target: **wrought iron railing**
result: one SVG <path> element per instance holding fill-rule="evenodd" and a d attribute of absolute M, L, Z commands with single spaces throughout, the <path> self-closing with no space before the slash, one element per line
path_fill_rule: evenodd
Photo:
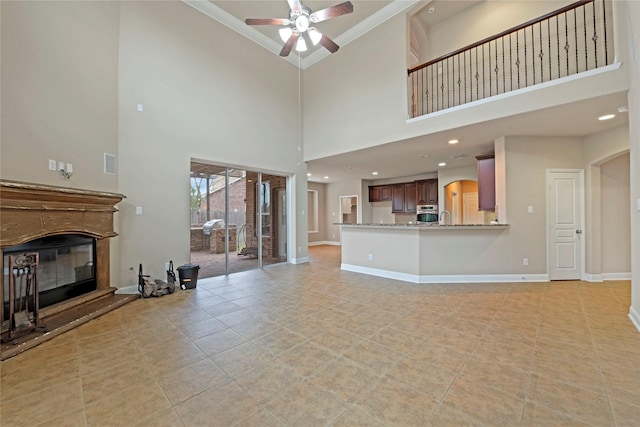
<path fill-rule="evenodd" d="M 412 68 L 408 70 L 409 100 L 409 117 L 413 118 L 460 105 L 608 65 L 612 62 L 611 13 L 612 9 L 611 0 L 582 0 L 478 42 Z"/>

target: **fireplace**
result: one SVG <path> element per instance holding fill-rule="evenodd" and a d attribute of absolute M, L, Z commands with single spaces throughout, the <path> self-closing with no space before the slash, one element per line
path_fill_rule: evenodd
<path fill-rule="evenodd" d="M 95 238 L 76 234 L 63 234 L 35 239 L 25 243 L 3 249 L 4 262 L 5 266 L 9 264 L 9 256 L 15 254 L 37 252 L 39 256 L 38 271 L 39 307 L 42 308 L 97 290 L 95 271 Z M 5 269 L 4 276 L 4 298 L 5 320 L 8 320 L 9 300 L 9 271 Z"/>
<path fill-rule="evenodd" d="M 0 245 L 3 255 L 0 259 L 0 268 L 3 272 L 5 286 L 0 286 L 0 301 L 7 302 L 7 259 L 9 255 L 22 252 L 38 252 L 40 260 L 38 270 L 39 298 L 41 308 L 50 306 L 50 313 L 59 305 L 68 306 L 67 301 L 79 300 L 78 304 L 83 304 L 92 294 L 103 295 L 115 292 L 110 283 L 110 238 L 117 235 L 114 231 L 113 218 L 117 210 L 114 206 L 126 196 L 120 194 L 51 186 L 4 180 L 0 180 Z M 5 319 L 5 304 L 0 304 L 0 320 Z M 6 322 L 2 322 L 2 331 L 6 330 Z"/>

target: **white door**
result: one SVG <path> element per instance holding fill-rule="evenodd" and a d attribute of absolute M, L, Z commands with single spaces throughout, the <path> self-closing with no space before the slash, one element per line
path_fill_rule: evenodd
<path fill-rule="evenodd" d="M 469 192 L 467 193 L 463 193 L 463 224 L 480 224 L 484 223 L 484 216 L 483 212 L 478 210 L 478 192 Z"/>
<path fill-rule="evenodd" d="M 547 171 L 548 204 L 547 208 L 548 244 L 548 267 L 550 280 L 581 280 L 581 275 L 583 260 L 582 230 L 583 206 L 582 198 L 583 180 L 583 171 Z"/>

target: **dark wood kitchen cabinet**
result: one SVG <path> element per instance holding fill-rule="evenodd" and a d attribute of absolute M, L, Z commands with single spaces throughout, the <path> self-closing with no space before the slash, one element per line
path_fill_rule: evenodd
<path fill-rule="evenodd" d="M 413 183 L 405 183 L 404 186 L 405 193 L 404 212 L 412 213 L 416 213 L 416 186 L 415 182 Z"/>
<path fill-rule="evenodd" d="M 428 179 L 424 180 L 416 181 L 416 187 L 417 205 L 438 205 L 438 179 Z"/>
<path fill-rule="evenodd" d="M 404 183 L 402 184 L 396 184 L 391 186 L 392 200 L 392 213 L 412 213 L 416 212 L 416 183 Z"/>
<path fill-rule="evenodd" d="M 391 191 L 391 186 L 387 185 L 380 185 L 376 186 L 369 186 L 369 202 L 389 201 L 392 200 Z"/>
<path fill-rule="evenodd" d="M 478 190 L 478 198 L 479 206 L 478 210 L 483 211 L 495 211 L 495 160 L 494 155 L 487 155 L 485 156 L 477 156 Z"/>

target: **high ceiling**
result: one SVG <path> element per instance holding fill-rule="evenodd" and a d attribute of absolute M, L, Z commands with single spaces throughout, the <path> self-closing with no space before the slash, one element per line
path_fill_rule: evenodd
<path fill-rule="evenodd" d="M 522 114 L 499 120 L 468 126 L 450 131 L 432 134 L 308 162 L 309 180 L 319 182 L 335 182 L 349 178 L 368 179 L 396 178 L 438 172 L 438 162 L 446 162 L 448 168 L 475 164 L 474 156 L 492 152 L 494 139 L 505 135 L 574 136 L 584 136 L 628 123 L 627 113 L 618 114 L 615 119 L 605 122 L 598 121 L 597 117 L 605 113 L 616 112 L 618 108 L 627 105 L 626 94 L 618 93 L 583 102 Z M 410 13 L 412 25 L 429 26 L 458 12 L 463 8 L 471 6 L 481 0 L 395 0 L 352 0 L 355 12 L 316 24 L 317 28 L 340 45 L 344 46 L 399 13 Z M 286 0 L 220 1 L 182 0 L 186 3 L 241 34 L 278 56 L 283 44 L 278 35 L 279 26 L 248 26 L 243 22 L 247 18 L 288 18 L 289 8 Z M 299 55 L 294 50 L 285 60 L 303 69 L 309 67 L 331 54 L 319 45 Z M 304 5 L 315 11 L 338 4 L 345 0 L 301 0 Z M 461 142 L 450 146 L 447 141 L 454 138 Z M 433 9 L 436 13 L 429 13 L 429 9 Z M 374 170 L 379 175 L 373 176 Z"/>

